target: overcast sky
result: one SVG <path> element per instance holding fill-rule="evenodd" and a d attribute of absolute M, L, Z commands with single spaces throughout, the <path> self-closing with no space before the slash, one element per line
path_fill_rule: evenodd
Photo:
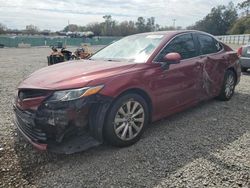
<path fill-rule="evenodd" d="M 184 27 L 194 24 L 196 21 L 201 19 L 210 12 L 212 7 L 223 4 L 228 4 L 231 0 L 154 0 L 152 1 L 146 0 L 86 0 L 0 0 L 0 22 L 10 28 L 24 29 L 26 25 L 33 24 L 37 26 L 41 29 L 49 29 L 53 31 L 61 30 L 68 24 L 68 20 L 72 24 L 85 25 L 92 22 L 102 22 L 103 20 L 102 15 L 112 15 L 113 19 L 118 21 L 129 20 L 136 20 L 138 16 L 148 17 L 152 16 L 156 18 L 156 23 L 157 23 L 163 26 L 167 25 L 168 26 L 173 25 L 173 19 L 176 19 L 176 25 Z M 234 3 L 242 2 L 244 0 L 233 0 Z"/>

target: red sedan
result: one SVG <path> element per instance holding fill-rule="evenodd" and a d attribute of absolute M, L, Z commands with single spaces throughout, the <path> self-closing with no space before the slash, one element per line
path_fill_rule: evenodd
<path fill-rule="evenodd" d="M 183 110 L 200 102 L 214 97 L 225 101 L 230 100 L 234 93 L 235 86 L 240 80 L 240 67 L 237 54 L 228 46 L 216 40 L 213 36 L 203 32 L 195 31 L 172 31 L 170 32 L 159 32 L 138 34 L 126 37 L 100 50 L 88 60 L 63 63 L 40 69 L 29 76 L 19 85 L 14 107 L 16 125 L 22 134 L 37 148 L 43 150 L 47 149 L 52 151 L 64 153 L 71 153 L 83 150 L 100 144 L 105 141 L 116 146 L 128 146 L 137 142 L 149 123 Z"/>

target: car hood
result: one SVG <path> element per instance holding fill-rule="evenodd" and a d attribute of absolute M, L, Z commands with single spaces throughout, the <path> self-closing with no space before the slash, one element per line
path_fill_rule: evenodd
<path fill-rule="evenodd" d="M 127 62 L 105 61 L 79 60 L 81 61 L 72 61 L 61 63 L 43 68 L 33 73 L 29 76 L 20 84 L 18 88 L 46 89 L 53 90 L 66 89 L 83 87 L 93 80 L 105 78 L 119 74 L 125 73 L 137 64 L 130 64 Z"/>

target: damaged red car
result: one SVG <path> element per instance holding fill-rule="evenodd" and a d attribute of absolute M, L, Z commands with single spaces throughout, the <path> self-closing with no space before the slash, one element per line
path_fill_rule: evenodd
<path fill-rule="evenodd" d="M 78 61 L 73 63 L 67 62 L 40 69 L 29 76 L 19 85 L 14 105 L 15 122 L 20 132 L 38 149 L 64 153 L 72 153 L 84 150 L 102 143 L 106 142 L 116 146 L 128 146 L 137 142 L 149 123 L 183 110 L 205 100 L 215 97 L 225 101 L 230 100 L 234 93 L 235 86 L 240 80 L 241 72 L 237 54 L 232 49 L 209 34 L 197 31 L 172 31 L 170 32 L 158 32 L 138 34 L 126 37 L 104 48 L 93 55 L 90 59 Z"/>

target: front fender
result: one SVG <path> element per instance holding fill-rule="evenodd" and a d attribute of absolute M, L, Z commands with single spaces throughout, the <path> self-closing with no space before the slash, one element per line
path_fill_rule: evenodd
<path fill-rule="evenodd" d="M 89 114 L 89 129 L 92 136 L 100 142 L 102 143 L 103 141 L 103 129 L 105 122 L 106 115 L 110 106 L 111 102 L 104 102 L 106 103 L 94 104 L 92 107 Z"/>

